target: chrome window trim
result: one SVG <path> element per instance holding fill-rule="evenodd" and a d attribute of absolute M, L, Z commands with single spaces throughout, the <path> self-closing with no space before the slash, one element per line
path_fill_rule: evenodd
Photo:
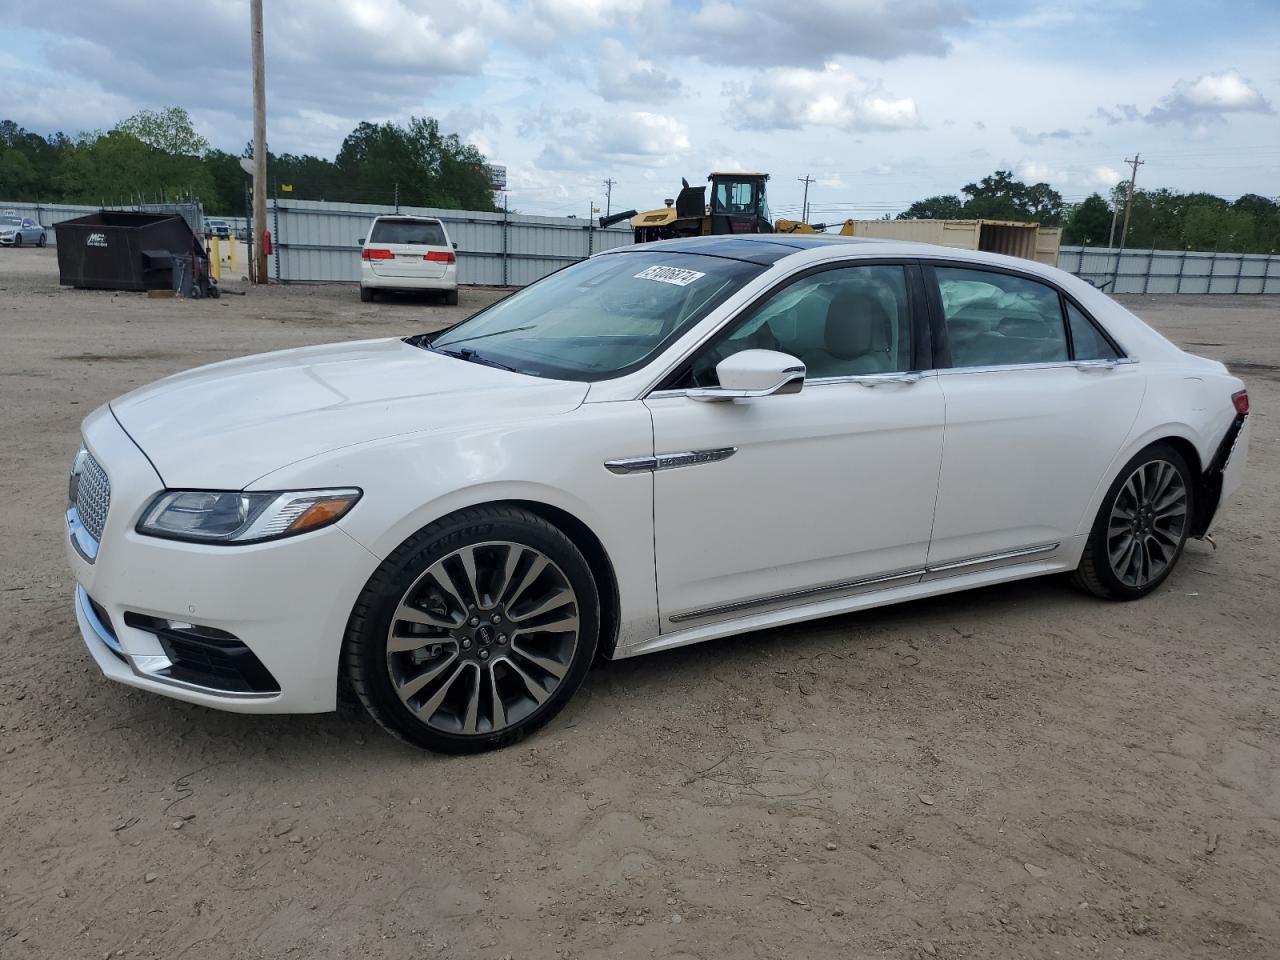
<path fill-rule="evenodd" d="M 957 375 L 1000 372 L 1007 371 L 1022 371 L 1060 369 L 1096 370 L 1136 364 L 1140 361 L 1133 357 L 1125 357 L 1113 360 L 1068 360 L 1032 363 L 940 368 L 937 372 L 941 375 Z"/>
<path fill-rule="evenodd" d="M 854 384 L 871 387 L 886 383 L 895 383 L 910 384 L 935 376 L 944 371 L 932 368 L 927 370 L 906 371 L 894 373 L 847 375 L 835 377 L 823 377 L 804 380 L 804 388 L 842 384 Z M 658 399 L 687 396 L 689 390 L 699 388 L 681 388 L 652 391 L 645 399 Z"/>
<path fill-rule="evenodd" d="M 1061 546 L 1060 542 L 1043 543 L 1001 552 L 964 558 L 926 567 L 926 573 L 930 574 L 947 572 L 1012 559 L 1020 559 L 1054 552 Z"/>

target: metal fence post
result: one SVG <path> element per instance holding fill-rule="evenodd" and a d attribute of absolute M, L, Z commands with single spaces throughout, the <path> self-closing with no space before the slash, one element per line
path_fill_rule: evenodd
<path fill-rule="evenodd" d="M 509 285 L 509 230 L 510 228 L 508 206 L 504 196 L 504 205 L 502 227 L 502 282 L 504 287 Z"/>
<path fill-rule="evenodd" d="M 1233 294 L 1238 294 L 1239 290 L 1243 267 L 1243 260 L 1244 254 L 1242 253 L 1238 255 L 1237 266 L 1237 272 L 1234 285 Z"/>
<path fill-rule="evenodd" d="M 281 239 L 279 225 L 279 210 L 278 197 L 273 197 L 272 210 L 273 208 L 273 229 L 274 241 L 273 248 L 274 256 L 275 278 L 277 282 L 281 282 L 281 261 L 280 257 Z"/>
<path fill-rule="evenodd" d="M 1264 275 L 1263 273 L 1261 288 L 1259 292 L 1263 294 L 1267 293 L 1267 289 L 1270 276 L 1270 271 L 1272 263 L 1275 258 L 1271 256 L 1267 256 L 1264 267 Z"/>
<path fill-rule="evenodd" d="M 1175 289 L 1175 293 L 1180 294 L 1183 275 L 1185 270 L 1185 265 L 1187 254 L 1187 252 L 1184 248 L 1181 252 L 1179 267 Z"/>

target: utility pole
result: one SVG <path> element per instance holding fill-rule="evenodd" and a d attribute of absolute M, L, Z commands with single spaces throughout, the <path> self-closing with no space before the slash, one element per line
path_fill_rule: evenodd
<path fill-rule="evenodd" d="M 1112 201 L 1113 208 L 1109 235 L 1108 249 L 1114 248 L 1115 232 L 1119 207 L 1118 202 L 1113 194 Z"/>
<path fill-rule="evenodd" d="M 1144 163 L 1140 159 L 1140 154 L 1136 153 L 1133 159 L 1126 158 L 1125 163 L 1131 165 L 1132 170 L 1127 192 L 1125 207 L 1125 213 L 1121 235 L 1120 246 L 1121 252 L 1125 247 L 1128 227 L 1130 221 L 1131 209 L 1136 179 L 1137 168 Z"/>
<path fill-rule="evenodd" d="M 603 184 L 606 190 L 606 218 L 610 217 L 611 209 L 611 195 L 612 187 L 615 185 L 616 181 L 611 178 L 603 180 Z"/>
<path fill-rule="evenodd" d="M 267 257 L 264 246 L 264 236 L 266 229 L 267 160 L 264 49 L 263 28 L 263 0 L 250 0 L 251 12 L 254 130 L 253 169 L 253 215 L 254 233 L 252 250 L 255 266 L 254 279 L 257 284 L 266 284 L 268 280 Z"/>
<path fill-rule="evenodd" d="M 797 178 L 798 182 L 804 183 L 804 192 L 802 204 L 802 219 L 804 223 L 809 223 L 809 212 L 807 199 L 808 189 L 810 184 L 816 181 L 807 174 L 802 178 Z"/>

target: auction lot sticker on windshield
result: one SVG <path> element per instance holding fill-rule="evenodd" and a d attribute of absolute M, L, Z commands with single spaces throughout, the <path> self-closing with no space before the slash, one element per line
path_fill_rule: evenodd
<path fill-rule="evenodd" d="M 692 270 L 668 266 L 654 265 L 633 276 L 638 279 L 647 279 L 679 286 L 686 286 L 703 277 L 705 273 Z"/>

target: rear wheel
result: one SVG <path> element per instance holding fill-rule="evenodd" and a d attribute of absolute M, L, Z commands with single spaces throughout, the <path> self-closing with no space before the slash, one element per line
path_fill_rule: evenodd
<path fill-rule="evenodd" d="M 373 302 L 375 298 L 375 295 L 373 290 L 361 284 L 360 289 L 360 300 L 363 302 Z"/>
<path fill-rule="evenodd" d="M 46 236 L 43 232 L 38 238 L 37 243 L 38 248 L 44 248 L 46 244 Z"/>
<path fill-rule="evenodd" d="M 458 291 L 455 289 L 445 292 L 443 300 L 445 305 L 454 306 L 458 305 Z"/>
<path fill-rule="evenodd" d="M 427 527 L 402 544 L 374 573 L 353 609 L 346 636 L 345 665 L 355 691 L 374 719 L 395 735 L 421 747 L 449 753 L 477 752 L 510 745 L 542 726 L 563 707 L 584 678 L 597 648 L 600 617 L 597 587 L 584 557 L 561 531 L 535 515 L 516 508 L 488 507 L 462 511 Z"/>
<path fill-rule="evenodd" d="M 1104 499 L 1074 578 L 1079 586 L 1099 596 L 1119 600 L 1133 600 L 1149 594 L 1169 576 L 1181 555 L 1190 530 L 1193 502 L 1192 474 L 1183 456 L 1169 444 L 1158 443 L 1139 453 L 1122 469 Z"/>

